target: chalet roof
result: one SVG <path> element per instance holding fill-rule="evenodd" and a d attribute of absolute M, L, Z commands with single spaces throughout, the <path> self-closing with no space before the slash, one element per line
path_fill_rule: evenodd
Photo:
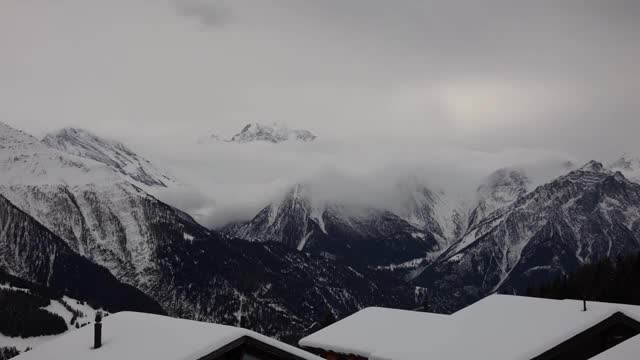
<path fill-rule="evenodd" d="M 351 354 L 366 357 L 370 356 L 379 349 L 393 347 L 399 338 L 405 338 L 410 336 L 414 333 L 419 332 L 426 338 L 430 338 L 430 331 L 440 331 L 448 316 L 444 315 L 411 311 L 374 307 L 370 307 L 358 312 L 301 340 L 299 344 L 305 347 L 330 350 L 338 353 Z"/>
<path fill-rule="evenodd" d="M 92 325 L 71 331 L 54 340 L 43 344 L 15 358 L 19 360 L 63 360 L 153 359 L 158 360 L 196 360 L 244 337 L 248 337 L 307 360 L 323 360 L 307 352 L 257 333 L 246 329 L 148 314 L 129 312 L 121 312 L 106 317 L 103 321 L 103 345 L 100 349 L 92 350 L 94 330 Z"/>
<path fill-rule="evenodd" d="M 592 360 L 626 360 L 633 359 L 637 358 L 640 353 L 640 335 L 636 335 L 636 336 L 629 339 L 615 347 L 612 348 L 592 358 Z"/>
<path fill-rule="evenodd" d="M 633 319 L 640 320 L 640 306 L 588 302 L 588 311 L 582 311 L 582 302 L 573 300 L 553 300 L 503 295 L 492 295 L 452 315 L 440 317 L 422 313 L 414 313 L 415 320 L 406 315 L 406 311 L 386 309 L 390 314 L 395 313 L 403 315 L 385 323 L 392 329 L 386 329 L 384 324 L 372 326 L 380 310 L 371 311 L 365 310 L 345 320 L 346 326 L 339 322 L 300 341 L 300 345 L 338 352 L 358 354 L 374 360 L 410 360 L 423 358 L 446 359 L 460 359 L 480 354 L 484 357 L 497 360 L 530 359 L 535 357 L 619 312 Z M 339 340 L 346 327 L 351 331 L 361 331 L 369 334 L 371 341 L 367 342 L 365 338 L 349 347 L 349 340 Z"/>

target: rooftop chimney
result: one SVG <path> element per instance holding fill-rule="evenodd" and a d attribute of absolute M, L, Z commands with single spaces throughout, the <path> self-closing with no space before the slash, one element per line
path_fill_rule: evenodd
<path fill-rule="evenodd" d="M 99 349 L 102 345 L 102 341 L 101 337 L 102 333 L 102 312 L 98 311 L 96 314 L 94 328 L 94 349 Z"/>

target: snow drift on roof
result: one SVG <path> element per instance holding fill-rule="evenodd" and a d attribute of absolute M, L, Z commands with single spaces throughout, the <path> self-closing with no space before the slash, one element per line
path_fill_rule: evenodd
<path fill-rule="evenodd" d="M 91 325 L 67 334 L 16 357 L 17 360 L 41 360 L 45 359 L 88 360 L 136 359 L 173 360 L 191 360 L 198 359 L 236 340 L 246 336 L 308 360 L 322 360 L 322 359 L 299 349 L 246 329 L 155 315 L 131 312 L 121 312 L 107 317 L 103 321 L 103 346 L 96 350 L 92 350 L 94 331 Z"/>
<path fill-rule="evenodd" d="M 391 347 L 401 339 L 410 336 L 415 333 L 419 333 L 428 339 L 432 331 L 437 334 L 446 325 L 447 315 L 436 314 L 383 308 L 371 307 L 360 311 L 349 317 L 317 332 L 301 340 L 299 344 L 304 347 L 332 350 L 339 353 L 352 354 L 365 357 L 369 357 L 379 349 Z"/>
<path fill-rule="evenodd" d="M 501 295 L 492 295 L 450 316 L 386 309 L 366 309 L 348 318 L 318 332 L 300 341 L 300 346 L 324 349 L 340 353 L 361 355 L 373 360 L 456 359 L 473 358 L 477 353 L 488 359 L 499 360 L 530 359 L 543 353 L 619 312 L 636 320 L 640 320 L 640 306 L 588 302 L 588 311 L 582 311 L 582 302 L 573 300 L 557 300 Z"/>

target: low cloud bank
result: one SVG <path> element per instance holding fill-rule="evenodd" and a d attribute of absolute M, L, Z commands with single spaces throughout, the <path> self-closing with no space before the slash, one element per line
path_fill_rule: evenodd
<path fill-rule="evenodd" d="M 214 142 L 200 145 L 195 141 L 168 149 L 164 148 L 151 149 L 156 159 L 164 159 L 165 165 L 181 180 L 197 190 L 188 194 L 172 194 L 171 202 L 194 215 L 206 226 L 217 228 L 229 223 L 249 220 L 268 204 L 280 198 L 295 184 L 308 184 L 314 203 L 335 203 L 391 209 L 399 206 L 401 187 L 409 183 L 422 184 L 434 191 L 465 197 L 473 196 L 477 188 L 492 172 L 505 167 L 523 169 L 536 187 L 588 159 L 578 159 L 568 154 L 536 149 L 511 149 L 493 153 L 462 149 L 432 147 L 425 143 L 404 144 L 342 143 L 320 140 L 312 143 L 290 142 L 276 145 L 264 143 L 239 144 Z"/>

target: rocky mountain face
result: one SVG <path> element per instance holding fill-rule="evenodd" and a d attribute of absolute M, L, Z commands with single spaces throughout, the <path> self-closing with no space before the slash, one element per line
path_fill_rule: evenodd
<path fill-rule="evenodd" d="M 315 325 L 329 318 L 341 318 L 350 314 L 355 310 L 375 304 L 405 308 L 415 307 L 421 300 L 415 289 L 387 273 L 347 264 L 338 260 L 308 255 L 277 243 L 265 244 L 214 237 L 200 241 L 169 244 L 159 249 L 161 271 L 155 289 L 156 295 L 172 314 L 176 316 L 246 327 L 288 341 L 298 341 L 301 335 L 310 333 Z"/>
<path fill-rule="evenodd" d="M 111 311 L 129 310 L 165 313 L 157 303 L 135 288 L 120 282 L 104 268 L 75 253 L 65 242 L 24 212 L 16 207 L 5 198 L 0 195 L 0 222 L 2 229 L 0 236 L 0 270 L 14 276 L 46 287 Z"/>
<path fill-rule="evenodd" d="M 276 124 L 270 125 L 266 125 L 255 123 L 247 125 L 238 133 L 231 138 L 230 141 L 240 143 L 244 143 L 260 141 L 274 143 L 279 143 L 291 140 L 306 142 L 314 141 L 317 138 L 314 134 L 307 130 L 297 129 L 291 129 L 285 126 Z"/>
<path fill-rule="evenodd" d="M 280 201 L 270 204 L 248 223 L 236 225 L 226 230 L 232 235 L 244 239 L 261 242 L 278 242 L 301 251 L 341 258 L 352 263 L 367 265 L 386 265 L 404 262 L 418 258 L 424 258 L 427 254 L 439 251 L 441 246 L 433 233 L 410 223 L 392 212 L 378 209 L 347 206 L 339 204 L 315 204 L 308 185 L 296 185 Z"/>
<path fill-rule="evenodd" d="M 19 207 L 27 212 L 63 239 L 77 253 L 105 267 L 121 280 L 143 289 L 148 278 L 154 276 L 158 270 L 154 261 L 154 254 L 159 246 L 166 242 L 209 237 L 209 231 L 204 229 L 186 214 L 159 201 L 133 185 L 123 182 L 109 184 L 93 184 L 69 186 L 61 184 L 39 185 L 21 185 L 1 186 L 0 191 Z"/>
<path fill-rule="evenodd" d="M 604 257 L 612 257 L 640 250 L 640 185 L 630 181 L 619 172 L 608 171 L 601 163 L 593 161 L 586 165 L 537 188 L 506 207 L 492 213 L 471 227 L 465 235 L 413 280 L 431 289 L 443 310 L 452 310 L 495 291 L 521 291 L 528 286 L 543 283 L 556 276 L 569 273 L 581 264 L 594 262 Z"/>
<path fill-rule="evenodd" d="M 20 214 L 38 224 L 41 231 L 56 240 L 56 248 L 45 248 L 35 235 L 21 235 L 15 232 L 3 232 L 7 242 L 2 267 L 12 274 L 30 280 L 50 284 L 49 279 L 63 282 L 81 278 L 96 281 L 90 270 L 73 268 L 57 277 L 51 277 L 49 269 L 55 259 L 65 260 L 69 257 L 111 273 L 119 280 L 141 290 L 155 300 L 171 315 L 248 327 L 269 335 L 291 340 L 297 339 L 314 324 L 329 316 L 342 317 L 368 305 L 413 306 L 419 302 L 412 287 L 385 273 L 352 266 L 339 260 L 310 256 L 282 245 L 255 243 L 233 240 L 202 227 L 188 215 L 158 200 L 133 183 L 126 180 L 109 159 L 94 160 L 92 155 L 83 157 L 60 151 L 21 132 L 3 125 L 0 129 L 0 166 L 3 170 L 0 192 L 19 208 Z M 31 258 L 11 256 L 22 249 L 39 252 Z M 49 255 L 58 248 L 65 248 L 66 257 Z"/>

